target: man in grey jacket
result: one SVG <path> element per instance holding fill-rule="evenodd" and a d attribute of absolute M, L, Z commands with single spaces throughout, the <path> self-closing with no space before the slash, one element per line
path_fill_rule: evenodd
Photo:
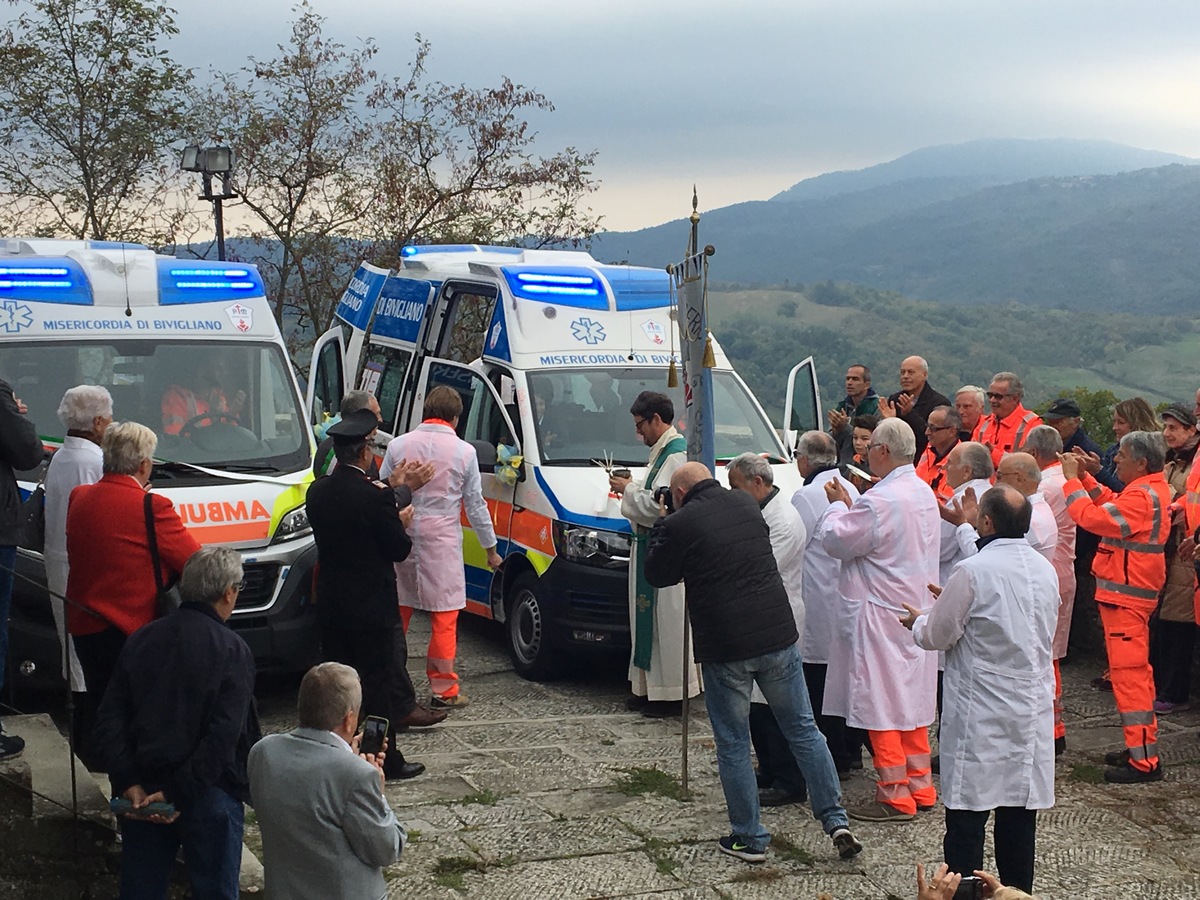
<path fill-rule="evenodd" d="M 388 892 L 381 869 L 399 861 L 407 836 L 384 797 L 383 755 L 358 754 L 357 724 L 362 693 L 358 674 L 349 666 L 327 661 L 309 670 L 302 681 L 298 701 L 298 728 L 289 733 L 266 736 L 252 749 L 248 764 L 251 796 L 262 835 L 267 900 L 341 900 L 382 900 Z"/>

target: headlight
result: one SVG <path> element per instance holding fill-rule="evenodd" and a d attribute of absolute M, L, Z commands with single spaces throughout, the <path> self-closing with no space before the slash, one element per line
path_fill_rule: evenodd
<path fill-rule="evenodd" d="M 627 563 L 630 556 L 632 534 L 571 525 L 559 521 L 554 523 L 554 543 L 558 554 L 573 561 L 589 565 L 608 567 L 618 567 Z"/>
<path fill-rule="evenodd" d="M 301 505 L 283 516 L 275 532 L 273 542 L 287 541 L 311 534 L 311 526 L 308 519 L 305 505 Z"/>

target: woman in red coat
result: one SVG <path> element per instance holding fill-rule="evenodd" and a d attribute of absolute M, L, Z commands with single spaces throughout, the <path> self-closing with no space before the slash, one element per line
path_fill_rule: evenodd
<path fill-rule="evenodd" d="M 98 483 L 78 486 L 71 492 L 66 523 L 69 572 L 67 621 L 92 699 L 99 704 L 127 636 L 156 618 L 158 593 L 150 549 L 145 503 L 149 495 L 163 583 L 170 584 L 176 581 L 185 563 L 199 548 L 167 498 L 147 493 L 157 441 L 155 433 L 144 425 L 130 422 L 109 425 L 102 439 L 103 475 Z"/>

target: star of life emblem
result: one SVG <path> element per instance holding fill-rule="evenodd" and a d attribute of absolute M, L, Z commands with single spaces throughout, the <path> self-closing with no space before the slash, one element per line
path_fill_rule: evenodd
<path fill-rule="evenodd" d="M 4 301 L 0 306 L 0 326 L 6 333 L 16 333 L 31 325 L 33 320 L 33 311 L 27 304 L 10 301 Z"/>
<path fill-rule="evenodd" d="M 252 310 L 240 302 L 227 307 L 225 311 L 234 327 L 240 332 L 245 333 L 252 329 Z"/>
<path fill-rule="evenodd" d="M 606 334 L 601 323 L 588 317 L 582 317 L 571 322 L 572 335 L 575 339 L 590 345 L 596 345 L 606 339 Z"/>

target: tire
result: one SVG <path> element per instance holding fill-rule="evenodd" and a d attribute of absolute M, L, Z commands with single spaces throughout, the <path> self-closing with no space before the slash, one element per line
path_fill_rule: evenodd
<path fill-rule="evenodd" d="M 552 680 L 559 674 L 561 666 L 560 652 L 552 644 L 537 576 L 527 571 L 513 582 L 508 601 L 505 627 L 509 654 L 515 672 L 525 679 L 538 682 Z"/>

